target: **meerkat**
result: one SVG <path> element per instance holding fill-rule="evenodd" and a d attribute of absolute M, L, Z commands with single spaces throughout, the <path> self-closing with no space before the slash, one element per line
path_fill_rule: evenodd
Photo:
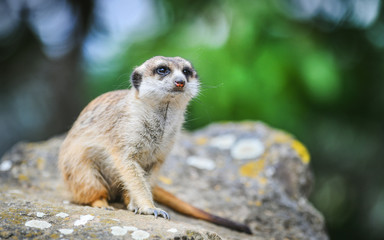
<path fill-rule="evenodd" d="M 240 231 L 244 226 L 226 219 L 218 217 L 193 207 L 155 185 L 157 173 L 170 151 L 182 127 L 187 106 L 191 99 L 198 95 L 200 83 L 196 72 L 190 62 L 180 57 L 168 57 L 156 56 L 146 61 L 140 66 L 135 68 L 130 78 L 132 87 L 126 90 L 119 90 L 106 93 L 98 97 L 88 104 L 79 116 L 68 133 L 60 149 L 59 156 L 59 166 L 65 182 L 71 193 L 74 202 L 95 207 L 109 207 L 109 202 L 123 200 L 129 210 L 139 214 L 159 216 L 169 219 L 169 213 L 155 206 L 154 199 L 182 213 L 216 223 Z"/>

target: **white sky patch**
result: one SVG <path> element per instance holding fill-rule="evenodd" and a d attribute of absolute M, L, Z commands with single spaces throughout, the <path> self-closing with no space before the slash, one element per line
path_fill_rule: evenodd
<path fill-rule="evenodd" d="M 74 34 L 77 15 L 73 14 L 70 5 L 65 1 L 57 1 L 48 3 L 47 8 L 44 8 L 42 1 L 26 1 L 25 4 L 30 6 L 26 9 L 30 8 L 34 14 L 27 15 L 29 25 L 33 31 L 39 38 L 43 44 L 44 53 L 51 58 L 57 58 L 61 57 L 70 51 L 74 46 L 75 39 Z M 37 4 L 36 7 L 32 5 Z"/>
<path fill-rule="evenodd" d="M 95 1 L 96 7 L 95 17 L 101 21 L 106 31 L 105 33 L 98 32 L 101 30 L 92 27 L 85 41 L 83 47 L 83 54 L 86 61 L 92 64 L 97 64 L 103 66 L 106 62 L 110 61 L 123 51 L 122 49 L 126 47 L 126 43 L 134 41 L 134 38 L 139 36 L 142 38 L 154 35 L 160 30 L 162 26 L 161 22 L 157 16 L 162 12 L 162 9 L 157 8 L 158 5 L 149 0 L 138 0 L 124 1 L 112 0 L 108 1 L 100 0 Z M 93 71 L 99 71 L 104 68 L 97 67 Z"/>
<path fill-rule="evenodd" d="M 212 11 L 210 16 L 215 15 L 211 18 L 201 17 L 196 18 L 189 26 L 189 28 L 186 28 L 184 36 L 185 36 L 184 42 L 190 46 L 196 47 L 202 45 L 214 48 L 218 48 L 222 46 L 226 43 L 229 36 L 230 30 L 230 21 L 227 16 L 219 11 Z"/>
<path fill-rule="evenodd" d="M 89 221 L 94 219 L 94 216 L 90 215 L 83 215 L 79 217 L 81 218 L 80 219 L 75 221 L 74 224 L 74 226 L 84 225 Z"/>
<path fill-rule="evenodd" d="M 42 229 L 50 228 L 52 225 L 49 223 L 45 221 L 35 220 L 30 220 L 25 223 L 25 226 L 30 227 Z"/>
<path fill-rule="evenodd" d="M 353 4 L 352 9 L 353 9 L 352 14 L 352 20 L 354 24 L 361 27 L 366 28 L 375 22 L 379 14 L 380 4 L 381 2 L 378 0 L 354 0 L 352 6 Z"/>
<path fill-rule="evenodd" d="M 196 156 L 191 156 L 187 158 L 187 164 L 188 164 L 192 166 L 203 170 L 212 170 L 216 168 L 216 165 L 214 161 L 210 159 Z"/>

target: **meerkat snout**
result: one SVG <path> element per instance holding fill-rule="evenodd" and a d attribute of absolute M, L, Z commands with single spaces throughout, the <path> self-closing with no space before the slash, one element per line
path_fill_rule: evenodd
<path fill-rule="evenodd" d="M 183 79 L 176 79 L 178 80 L 174 80 L 176 81 L 174 82 L 176 87 L 179 88 L 183 88 L 185 84 L 185 80 Z"/>

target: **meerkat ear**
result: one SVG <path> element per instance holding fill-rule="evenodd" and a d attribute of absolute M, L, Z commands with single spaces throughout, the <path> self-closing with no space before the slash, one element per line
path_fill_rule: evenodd
<path fill-rule="evenodd" d="M 136 70 L 132 73 L 131 77 L 130 81 L 131 80 L 132 87 L 133 86 L 137 89 L 138 89 L 141 83 L 142 79 L 142 74 L 141 74 Z"/>

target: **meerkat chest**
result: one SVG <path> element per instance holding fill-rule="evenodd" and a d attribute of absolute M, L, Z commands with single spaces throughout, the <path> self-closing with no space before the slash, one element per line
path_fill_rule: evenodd
<path fill-rule="evenodd" d="M 142 157 L 140 158 L 156 158 L 158 154 L 164 155 L 169 151 L 172 146 L 174 139 L 179 131 L 181 126 L 182 120 L 178 114 L 170 109 L 162 109 L 159 111 L 155 111 L 148 113 L 148 112 L 139 119 L 138 120 L 140 123 L 135 129 L 136 140 L 135 145 L 138 152 Z"/>
<path fill-rule="evenodd" d="M 169 127 L 165 120 L 163 118 L 156 115 L 152 115 L 154 116 L 149 116 L 143 119 L 141 129 L 139 129 L 139 134 L 144 142 L 147 142 L 150 148 L 155 149 L 161 146 L 166 137 L 165 135 Z"/>

